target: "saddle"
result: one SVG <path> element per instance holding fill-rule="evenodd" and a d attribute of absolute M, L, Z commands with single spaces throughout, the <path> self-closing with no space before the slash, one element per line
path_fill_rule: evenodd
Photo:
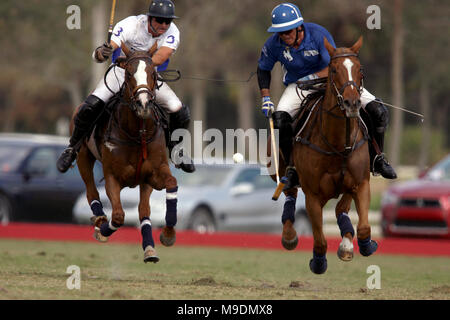
<path fill-rule="evenodd" d="M 324 78 L 302 81 L 297 81 L 297 88 L 300 90 L 306 90 L 311 92 L 308 95 L 304 97 L 298 113 L 294 118 L 293 126 L 294 136 L 297 136 L 307 122 L 312 111 L 319 101 L 321 99 L 324 97 L 326 89 L 327 78 L 325 76 Z"/>
<path fill-rule="evenodd" d="M 87 141 L 87 145 L 98 161 L 101 159 L 101 149 L 99 143 L 103 137 L 106 143 L 107 142 L 111 141 L 116 143 L 129 145 L 133 146 L 141 144 L 140 137 L 133 137 L 129 136 L 129 140 L 118 140 L 111 135 L 112 127 L 114 125 L 119 125 L 115 116 L 115 112 L 118 106 L 122 101 L 122 89 L 117 93 L 108 101 L 99 117 L 94 121 L 92 130 Z M 168 145 L 170 134 L 170 123 L 168 113 L 160 106 L 155 103 L 156 111 L 158 118 L 159 126 L 163 129 L 166 140 L 166 147 Z M 99 130 L 105 125 L 107 126 L 103 136 L 103 130 Z"/>
<path fill-rule="evenodd" d="M 293 122 L 294 140 L 309 146 L 317 151 L 327 155 L 334 155 L 336 154 L 346 156 L 349 150 L 342 152 L 336 150 L 328 151 L 323 150 L 310 142 L 311 132 L 312 128 L 306 133 L 306 137 L 302 137 L 300 136 L 309 119 L 312 112 L 321 102 L 325 95 L 327 82 L 327 77 L 316 79 L 297 82 L 298 89 L 311 91 L 303 100 L 298 113 Z M 356 140 L 353 148 L 355 149 L 362 145 L 370 137 L 368 127 L 360 115 L 358 120 L 363 133 L 363 139 L 356 143 Z"/>

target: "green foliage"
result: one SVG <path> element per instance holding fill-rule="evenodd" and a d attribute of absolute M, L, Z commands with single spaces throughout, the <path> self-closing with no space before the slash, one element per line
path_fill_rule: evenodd
<path fill-rule="evenodd" d="M 423 142 L 422 129 L 416 126 L 405 126 L 403 134 L 402 144 L 400 153 L 401 155 L 401 163 L 404 165 L 417 165 L 418 157 L 420 153 L 420 147 Z M 450 152 L 450 148 L 445 148 L 445 137 L 443 132 L 434 128 L 431 134 L 429 154 L 430 158 L 429 163 L 434 163 L 443 158 L 446 154 Z M 390 135 L 389 136 L 389 129 L 386 135 L 386 149 L 389 145 Z"/>

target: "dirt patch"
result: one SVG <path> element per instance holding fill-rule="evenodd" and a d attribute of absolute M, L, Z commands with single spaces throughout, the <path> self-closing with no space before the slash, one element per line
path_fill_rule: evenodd
<path fill-rule="evenodd" d="M 443 285 L 445 286 L 440 286 L 432 288 L 430 291 L 432 293 L 446 294 L 450 294 L 450 286 L 448 285 Z"/>
<path fill-rule="evenodd" d="M 311 284 L 307 282 L 297 281 L 293 281 L 289 284 L 289 288 L 294 288 L 302 290 L 309 289 L 311 288 Z"/>
<path fill-rule="evenodd" d="M 196 280 L 192 280 L 192 284 L 197 285 L 215 285 L 218 283 L 211 277 L 206 277 Z"/>
<path fill-rule="evenodd" d="M 115 299 L 130 299 L 131 297 L 126 293 L 120 290 L 118 290 L 114 291 L 111 295 L 110 298 Z"/>

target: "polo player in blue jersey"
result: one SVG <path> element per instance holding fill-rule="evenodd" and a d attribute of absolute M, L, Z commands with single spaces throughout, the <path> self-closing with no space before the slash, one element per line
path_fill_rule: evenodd
<path fill-rule="evenodd" d="M 328 67 L 330 60 L 329 54 L 324 45 L 324 36 L 332 46 L 336 47 L 332 36 L 325 28 L 317 24 L 305 22 L 299 9 L 296 5 L 289 3 L 282 3 L 274 8 L 271 14 L 272 25 L 266 30 L 274 34 L 264 43 L 257 67 L 258 82 L 262 98 L 262 111 L 266 117 L 272 117 L 274 121 L 274 127 L 279 130 L 280 148 L 287 167 L 285 174 L 287 181 L 285 189 L 291 188 L 299 185 L 297 172 L 292 164 L 291 155 L 294 134 L 292 125 L 293 119 L 297 116 L 303 100 L 310 92 L 306 90 L 301 90 L 297 93 L 297 81 L 310 80 L 324 77 L 328 77 Z M 361 95 L 361 104 L 367 117 L 367 121 L 371 122 L 373 129 L 370 133 L 371 139 L 375 140 L 376 144 L 369 143 L 369 151 L 371 158 L 371 168 L 374 175 L 381 175 L 388 179 L 395 179 L 397 176 L 394 170 L 389 164 L 382 153 L 384 144 L 384 134 L 388 124 L 389 116 L 388 110 L 383 103 L 364 88 Z M 283 73 L 283 82 L 286 87 L 275 110 L 270 93 L 271 72 L 276 62 L 281 62 Z"/>

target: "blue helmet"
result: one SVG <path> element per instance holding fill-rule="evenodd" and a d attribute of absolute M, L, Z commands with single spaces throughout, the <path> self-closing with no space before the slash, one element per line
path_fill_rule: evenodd
<path fill-rule="evenodd" d="M 290 30 L 302 25 L 303 23 L 303 18 L 299 9 L 296 5 L 289 3 L 284 3 L 279 5 L 274 8 L 271 15 L 272 17 L 272 26 L 268 28 L 267 32 L 280 32 Z"/>

